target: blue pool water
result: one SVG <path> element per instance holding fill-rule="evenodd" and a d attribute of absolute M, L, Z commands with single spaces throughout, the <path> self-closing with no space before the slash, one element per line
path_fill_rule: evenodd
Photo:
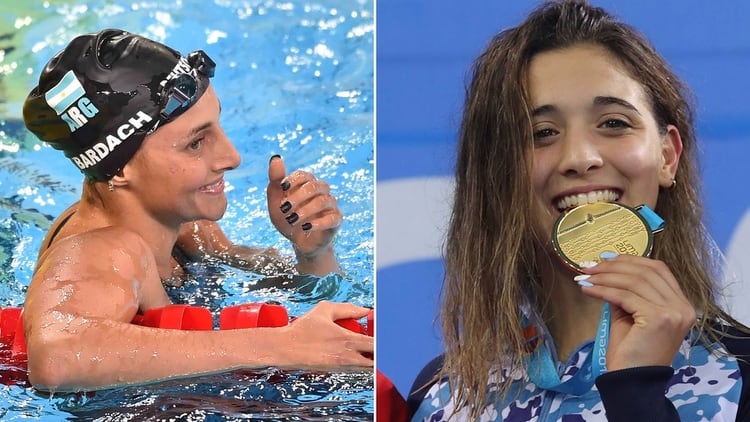
<path fill-rule="evenodd" d="M 222 104 L 222 124 L 244 160 L 239 169 L 227 173 L 229 208 L 220 224 L 236 243 L 277 247 L 285 255 L 293 254 L 290 245 L 273 229 L 267 217 L 264 192 L 269 157 L 276 153 L 283 155 L 288 169 L 304 168 L 329 182 L 345 217 L 335 248 L 347 276 L 309 280 L 296 286 L 265 286 L 257 275 L 222 266 L 193 266 L 192 277 L 183 288 L 169 290 L 174 301 L 208 306 L 216 315 L 223 306 L 276 299 L 293 315 L 299 315 L 322 299 L 374 306 L 373 233 L 373 0 L 267 1 L 216 0 L 212 1 L 52 1 L 42 2 L 3 1 L 0 5 L 0 238 L 0 307 L 20 306 L 32 274 L 39 245 L 52 220 L 80 195 L 81 176 L 60 152 L 42 145 L 26 132 L 21 121 L 21 105 L 45 62 L 75 35 L 112 26 L 155 38 L 185 53 L 203 48 L 218 64 L 213 83 Z M 245 371 L 108 390 L 86 395 L 47 395 L 21 384 L 0 385 L 0 420 L 88 420 L 373 420 L 373 376 L 370 372 L 318 373 L 269 370 Z"/>

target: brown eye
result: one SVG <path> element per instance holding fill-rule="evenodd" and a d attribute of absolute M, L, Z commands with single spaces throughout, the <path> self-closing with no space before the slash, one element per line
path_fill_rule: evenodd
<path fill-rule="evenodd" d="M 623 120 L 619 119 L 609 119 L 605 121 L 600 125 L 601 128 L 610 129 L 617 129 L 628 128 L 632 127 L 631 125 Z"/>
<path fill-rule="evenodd" d="M 204 138 L 200 138 L 191 142 L 188 146 L 188 148 L 192 150 L 199 150 L 204 140 Z"/>
<path fill-rule="evenodd" d="M 533 136 L 535 141 L 539 141 L 556 135 L 559 133 L 557 131 L 551 128 L 545 128 L 533 132 Z"/>

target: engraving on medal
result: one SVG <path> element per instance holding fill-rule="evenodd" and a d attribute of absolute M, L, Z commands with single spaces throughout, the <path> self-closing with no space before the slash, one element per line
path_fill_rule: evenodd
<path fill-rule="evenodd" d="M 652 248 L 652 233 L 644 219 L 633 209 L 618 203 L 600 202 L 580 206 L 562 214 L 555 224 L 553 231 L 553 245 L 556 251 L 564 261 L 575 269 L 580 269 L 580 263 L 588 261 L 600 262 L 599 255 L 606 250 L 623 254 L 648 256 Z"/>

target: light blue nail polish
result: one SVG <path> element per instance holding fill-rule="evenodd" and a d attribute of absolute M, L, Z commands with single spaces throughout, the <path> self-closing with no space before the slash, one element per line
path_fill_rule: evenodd
<path fill-rule="evenodd" d="M 620 255 L 615 252 L 609 251 L 605 251 L 601 253 L 600 253 L 599 257 L 602 259 L 612 259 L 617 257 L 618 256 Z"/>
<path fill-rule="evenodd" d="M 591 276 L 592 275 L 585 274 L 581 274 L 574 277 L 574 281 L 579 285 L 585 287 L 592 287 L 593 285 L 591 282 L 587 281 Z"/>
<path fill-rule="evenodd" d="M 583 287 L 591 287 L 595 286 L 591 283 L 585 280 L 579 280 L 581 281 L 577 281 L 577 284 Z"/>

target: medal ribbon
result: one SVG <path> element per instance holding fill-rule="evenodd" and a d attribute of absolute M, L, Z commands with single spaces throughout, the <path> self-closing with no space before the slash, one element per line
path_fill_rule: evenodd
<path fill-rule="evenodd" d="M 592 388 L 597 377 L 606 372 L 606 358 L 611 320 L 610 305 L 604 302 L 601 313 L 597 335 L 594 340 L 593 349 L 587 356 L 579 369 L 563 382 L 558 372 L 557 365 L 550 352 L 550 345 L 540 340 L 535 350 L 525 358 L 525 365 L 529 378 L 537 386 L 544 389 L 580 396 Z"/>
<path fill-rule="evenodd" d="M 641 205 L 635 208 L 637 212 L 641 215 L 648 224 L 653 233 L 656 233 L 664 229 L 665 224 L 664 220 L 649 207 L 646 205 Z"/>

